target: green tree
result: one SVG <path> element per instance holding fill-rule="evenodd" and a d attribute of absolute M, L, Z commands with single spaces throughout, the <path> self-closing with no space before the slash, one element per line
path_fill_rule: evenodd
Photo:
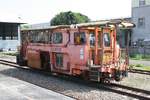
<path fill-rule="evenodd" d="M 82 23 L 89 22 L 90 20 L 88 17 L 80 13 L 76 13 L 69 11 L 67 12 L 62 12 L 55 16 L 51 21 L 51 25 L 68 25 Z"/>
<path fill-rule="evenodd" d="M 22 26 L 21 24 L 21 29 L 27 29 L 31 27 L 29 24 L 23 24 Z"/>

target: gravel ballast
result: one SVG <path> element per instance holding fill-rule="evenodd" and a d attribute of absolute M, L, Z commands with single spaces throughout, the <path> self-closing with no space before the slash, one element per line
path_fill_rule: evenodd
<path fill-rule="evenodd" d="M 16 78 L 30 83 L 35 84 L 42 87 L 58 92 L 63 93 L 61 94 L 69 95 L 69 96 L 77 98 L 81 100 L 134 100 L 132 99 L 136 100 L 136 99 L 131 97 L 127 97 L 127 96 L 115 93 L 102 89 L 94 88 L 82 85 L 81 85 L 77 83 L 72 82 L 57 78 L 51 76 L 47 76 L 37 73 L 28 70 L 24 70 L 11 67 L 4 65 L 0 65 L 0 74 L 7 75 L 7 76 Z M 119 83 L 120 84 L 126 85 L 130 86 L 147 90 L 150 90 L 150 79 L 148 75 L 137 74 L 129 73 L 129 74 L 128 78 L 122 79 L 124 80 Z M 5 59 L 9 59 L 9 57 L 8 58 L 6 57 Z M 10 59 L 12 61 L 13 58 Z"/>
<path fill-rule="evenodd" d="M 4 65 L 0 65 L 0 74 L 7 75 L 7 76 L 17 78 L 17 79 L 25 81 L 42 87 L 52 90 L 56 92 L 59 92 L 66 95 L 77 98 L 81 100 L 132 100 L 133 98 L 122 95 L 108 91 L 101 89 L 94 88 L 82 85 L 68 81 L 67 81 L 50 76 L 49 77 L 44 75 L 27 70 L 18 69 Z"/>

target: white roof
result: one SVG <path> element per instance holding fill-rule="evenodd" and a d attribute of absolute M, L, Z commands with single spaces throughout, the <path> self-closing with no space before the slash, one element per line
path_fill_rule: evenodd
<path fill-rule="evenodd" d="M 21 29 L 24 30 L 34 30 L 49 29 L 64 28 L 74 28 L 82 27 L 86 27 L 90 26 L 88 27 L 92 26 L 90 27 L 95 26 L 102 26 L 108 24 L 113 25 L 117 25 L 121 28 L 128 28 L 132 27 L 130 28 L 134 27 L 134 24 L 129 22 L 115 21 L 98 21 L 96 22 L 81 23 L 79 24 L 65 25 L 59 25 L 55 26 L 43 27 L 44 28 L 40 27 L 34 28 L 31 27 L 26 29 Z"/>
<path fill-rule="evenodd" d="M 0 22 L 13 23 L 26 23 L 18 16 L 13 14 L 7 13 L 0 13 Z"/>

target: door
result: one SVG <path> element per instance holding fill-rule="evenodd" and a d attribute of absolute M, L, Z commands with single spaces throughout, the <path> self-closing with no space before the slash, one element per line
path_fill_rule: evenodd
<path fill-rule="evenodd" d="M 109 64 L 111 64 L 113 61 L 115 57 L 114 55 L 115 49 L 114 50 L 115 44 L 116 43 L 114 38 L 115 34 L 115 32 L 111 30 L 109 29 L 111 28 L 104 28 L 102 33 L 103 41 L 103 56 L 102 60 L 103 58 L 102 63 L 106 65 Z"/>
<path fill-rule="evenodd" d="M 90 59 L 90 65 L 94 65 L 92 64 L 97 65 L 101 65 L 102 63 L 102 53 L 103 55 L 102 50 L 102 46 L 103 48 L 102 43 L 103 43 L 102 38 L 102 33 L 101 28 L 97 27 L 94 29 L 95 30 L 88 32 L 90 33 L 89 37 L 90 35 L 89 41 L 90 39 L 90 51 L 89 55 Z"/>
<path fill-rule="evenodd" d="M 50 70 L 50 57 L 49 52 L 41 51 L 40 54 L 41 64 L 41 68 L 45 70 Z"/>

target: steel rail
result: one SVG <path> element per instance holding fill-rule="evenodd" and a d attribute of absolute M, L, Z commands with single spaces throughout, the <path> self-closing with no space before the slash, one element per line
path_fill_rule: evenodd
<path fill-rule="evenodd" d="M 34 72 L 42 73 L 46 75 L 52 75 L 49 72 L 45 72 L 43 70 L 37 70 L 37 69 L 30 68 L 26 66 L 20 66 L 14 62 L 8 61 L 7 60 L 2 60 L 2 59 L 0 59 L 0 64 L 6 65 L 11 67 L 14 67 L 19 69 L 28 70 Z M 63 93 L 58 91 L 61 91 L 51 90 L 60 94 L 67 96 L 67 97 L 73 98 L 73 99 L 78 100 L 78 98 Z M 33 84 L 42 87 L 42 88 L 48 89 L 40 85 L 35 83 Z M 44 73 L 43 72 L 44 72 Z"/>
<path fill-rule="evenodd" d="M 21 67 L 14 62 L 9 61 L 5 60 L 1 60 L 0 58 L 0 64 L 2 64 L 18 68 L 26 70 L 31 70 L 31 71 L 40 73 L 45 75 L 49 75 L 53 76 L 57 78 L 60 78 L 67 81 L 76 82 L 74 83 L 84 85 L 96 88 L 98 88 L 106 90 L 117 93 L 123 95 L 124 95 L 135 98 L 142 100 L 150 100 L 150 91 L 146 90 L 144 90 L 136 88 L 131 87 L 118 84 L 113 83 L 107 84 L 102 84 L 95 82 L 83 81 L 83 80 L 76 77 L 72 77 L 68 78 L 67 76 L 67 78 L 60 75 L 56 76 L 50 74 L 52 73 L 46 71 L 40 70 L 36 70 L 25 66 L 21 66 Z M 67 95 L 57 91 L 54 91 L 59 93 L 75 99 L 79 99 L 77 98 L 75 98 L 71 96 Z M 37 83 L 36 85 L 38 85 Z M 129 91 L 131 92 L 128 92 Z"/>
<path fill-rule="evenodd" d="M 150 75 L 150 71 L 143 70 L 135 69 L 129 69 L 128 71 L 132 73 L 136 73 L 143 74 Z"/>

